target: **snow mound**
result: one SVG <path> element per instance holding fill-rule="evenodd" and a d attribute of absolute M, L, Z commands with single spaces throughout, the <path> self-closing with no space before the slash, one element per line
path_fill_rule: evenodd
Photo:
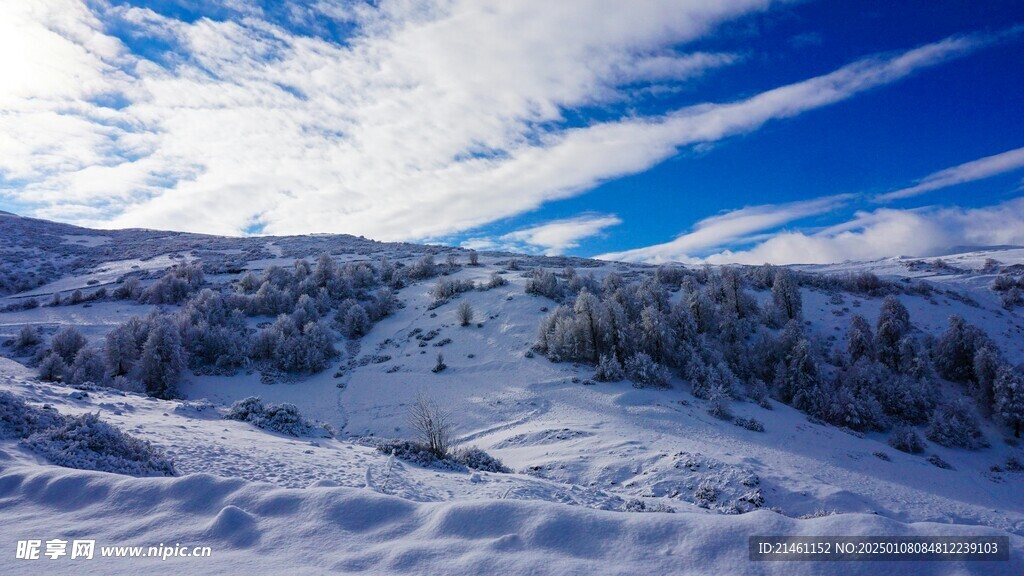
<path fill-rule="evenodd" d="M 596 574 L 619 573 L 826 574 L 863 575 L 895 572 L 907 568 L 906 564 L 883 562 L 850 563 L 782 562 L 754 564 L 747 559 L 748 536 L 757 535 L 1006 535 L 987 527 L 935 524 L 906 524 L 872 515 L 850 514 L 798 520 L 764 510 L 740 516 L 697 514 L 636 514 L 595 510 L 540 501 L 486 500 L 419 503 L 356 488 L 287 489 L 202 475 L 173 478 L 125 478 L 99 473 L 47 467 L 30 467 L 0 460 L 0 503 L 8 516 L 20 519 L 5 531 L 3 546 L 16 540 L 68 533 L 89 534 L 101 546 L 154 546 L 152 539 L 213 547 L 211 558 L 174 558 L 175 569 L 202 574 L 369 572 L 469 574 L 493 573 Z M 1023 568 L 1024 537 L 1012 536 L 1009 562 L 933 562 L 927 567 L 930 574 L 1018 574 Z M 79 574 L 136 574 L 152 565 L 153 559 L 99 558 L 75 565 Z M 0 573 L 15 573 L 19 566 L 12 553 L 0 556 Z M 146 531 L 129 529 L 145 519 Z"/>

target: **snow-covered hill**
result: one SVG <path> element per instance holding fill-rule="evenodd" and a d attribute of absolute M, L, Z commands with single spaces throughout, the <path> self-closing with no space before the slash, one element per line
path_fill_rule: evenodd
<path fill-rule="evenodd" d="M 68 416 L 90 413 L 159 448 L 174 461 L 178 478 L 142 478 L 56 467 L 12 438 L 0 441 L 0 503 L 5 515 L 0 571 L 13 574 L 70 571 L 74 559 L 14 560 L 17 540 L 94 537 L 98 546 L 192 544 L 212 546 L 213 557 L 168 559 L 187 573 L 281 572 L 536 573 L 880 573 L 909 564 L 747 561 L 748 535 L 1003 535 L 1011 538 L 1010 562 L 936 562 L 912 566 L 920 573 L 1019 573 L 1024 566 L 1024 473 L 1013 469 L 1024 453 L 1005 424 L 982 414 L 981 431 L 991 446 L 975 451 L 928 442 L 923 455 L 903 453 L 888 446 L 889 431 L 837 428 L 776 400 L 729 400 L 733 416 L 762 423 L 760 432 L 708 414 L 709 400 L 694 397 L 684 372 L 673 372 L 669 388 L 635 388 L 629 381 L 595 382 L 591 364 L 552 361 L 534 349 L 541 324 L 559 304 L 529 288 L 539 269 L 559 273 L 568 284 L 575 274 L 600 282 L 613 272 L 631 283 L 656 274 L 650 266 L 481 252 L 474 266 L 467 250 L 376 242 L 352 237 L 224 238 L 149 231 L 96 231 L 0 214 L 3 291 L 0 316 L 0 388 L 36 407 L 47 405 Z M 37 368 L 59 330 L 72 326 L 94 346 L 132 317 L 176 317 L 203 288 L 265 300 L 238 286 L 294 266 L 303 257 L 314 267 L 323 253 L 358 277 L 359 263 L 402 270 L 390 312 L 376 312 L 381 299 L 376 283 L 342 301 L 324 298 L 335 353 L 322 356 L 327 367 L 303 375 L 243 349 L 205 366 L 193 362 L 177 386 L 176 399 L 161 400 L 136 392 L 69 382 L 40 382 Z M 1021 279 L 1024 249 L 1000 249 L 925 260 L 909 258 L 793 268 L 812 280 L 801 282 L 803 328 L 824 357 L 844 347 L 851 315 L 860 314 L 874 324 L 886 293 L 898 295 L 922 343 L 942 336 L 953 313 L 985 331 L 1010 366 L 1024 362 L 1024 316 L 990 287 L 997 276 Z M 418 397 L 428 397 L 452 414 L 457 443 L 481 448 L 514 470 L 510 473 L 414 464 L 373 448 L 375 438 L 415 438 L 406 415 Z M 335 437 L 294 437 L 222 417 L 229 405 L 249 396 L 295 405 L 304 417 L 331 425 Z M 99 559 L 73 566 L 80 573 L 136 573 L 158 559 Z M 170 268 L 203 270 L 202 279 L 181 281 L 189 297 L 173 303 L 159 294 Z M 885 290 L 857 292 L 814 279 L 874 273 Z M 257 310 L 224 326 L 254 334 L 271 329 L 276 313 Z M 762 310 L 773 300 L 752 269 L 745 288 Z M 473 282 L 475 289 L 437 298 L 441 281 Z M 354 301 L 367 310 L 368 325 L 355 331 L 350 317 Z M 440 275 L 412 273 L 427 254 L 435 255 Z M 38 328 L 40 342 L 20 346 L 24 327 Z M 468 302 L 475 316 L 463 327 L 457 311 Z M 678 302 L 687 289 L 666 289 L 669 303 Z M 940 382 L 944 394 L 957 394 L 956 384 Z M 435 373 L 439 352 L 448 368 Z"/>

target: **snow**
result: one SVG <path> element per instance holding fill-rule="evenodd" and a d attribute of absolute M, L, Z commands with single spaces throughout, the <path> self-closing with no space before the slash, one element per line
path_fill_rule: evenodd
<path fill-rule="evenodd" d="M 892 572 L 1016 574 L 1024 570 L 1024 502 L 1020 489 L 1024 472 L 992 472 L 991 467 L 1024 454 L 987 421 L 982 427 L 993 446 L 976 452 L 928 443 L 922 456 L 891 449 L 884 434 L 857 434 L 808 421 L 806 415 L 774 402 L 772 411 L 744 401 L 730 404 L 734 415 L 764 423 L 763 433 L 714 418 L 677 377 L 669 389 L 635 389 L 629 382 L 593 383 L 593 368 L 528 356 L 541 320 L 557 304 L 527 292 L 524 272 L 509 272 L 507 286 L 463 292 L 434 307 L 435 278 L 413 283 L 396 294 L 403 306 L 357 341 L 338 343 L 344 355 L 321 373 L 266 381 L 251 367 L 220 375 L 189 374 L 181 388 L 185 400 L 164 401 L 107 389 L 80 391 L 36 380 L 25 356 L 0 360 L 0 387 L 37 407 L 47 404 L 68 417 L 90 413 L 172 457 L 178 478 L 147 478 L 57 467 L 12 439 L 0 440 L 0 503 L 6 524 L 0 543 L 0 574 L 37 573 L 71 560 L 16 561 L 11 552 L 17 539 L 89 537 L 101 545 L 197 544 L 213 546 L 212 558 L 169 558 L 175 569 L 210 574 L 363 572 L 378 573 L 641 573 L 871 574 Z M 900 294 L 916 328 L 938 337 L 954 312 L 986 330 L 1012 363 L 1024 362 L 1022 310 L 1006 311 L 988 288 L 995 274 L 980 271 L 989 256 L 1009 265 L 1024 263 L 1024 248 L 950 254 L 945 269 L 911 258 L 797 268 L 822 273 L 870 271 L 884 278 L 925 280 L 940 289 L 929 296 Z M 1009 535 L 1013 552 L 1009 563 L 752 563 L 747 560 L 748 535 Z M 514 471 L 508 474 L 416 466 L 373 449 L 376 439 L 413 437 L 405 416 L 419 394 L 427 395 L 455 415 L 457 442 L 487 451 Z M 257 270 L 273 264 L 290 267 L 298 251 L 312 262 L 326 245 L 340 262 L 375 260 L 381 256 L 409 264 L 423 255 L 422 247 L 367 243 L 346 236 L 271 239 L 219 239 L 216 250 Z M 42 326 L 48 338 L 59 326 L 74 325 L 95 345 L 115 325 L 160 308 L 128 301 L 101 301 L 88 304 L 0 312 L 0 343 L 26 325 Z M 843 293 L 839 304 L 830 293 L 804 288 L 803 306 L 809 329 L 841 346 L 852 314 L 862 314 L 873 326 L 882 299 Z M 106 260 L 110 255 L 6 300 L 108 284 L 132 270 L 161 270 L 182 261 L 175 247 L 144 259 Z M 338 431 L 337 437 L 295 437 L 222 417 L 233 401 L 259 395 L 265 404 L 293 404 L 304 419 L 325 422 Z M 137 574 L 155 560 L 98 559 L 74 565 L 77 574 Z M 119 243 L 118 232 L 61 231 L 71 250 L 107 250 Z M 444 278 L 485 283 L 509 256 L 481 253 L 481 267 L 464 267 Z M 579 272 L 641 274 L 645 266 L 597 262 Z M 719 510 L 742 502 L 758 490 L 765 508 L 734 515 Z M 475 322 L 460 327 L 455 310 L 464 302 L 473 306 Z M 565 262 L 523 256 L 522 263 L 559 271 Z M 635 500 L 677 513 L 625 512 Z M 207 274 L 207 282 L 228 282 L 238 273 Z M 925 460 L 933 453 L 954 466 L 944 470 Z M 698 507 L 700 486 L 717 498 Z M 448 369 L 431 372 L 440 351 Z M 839 514 L 800 520 L 823 509 Z"/>

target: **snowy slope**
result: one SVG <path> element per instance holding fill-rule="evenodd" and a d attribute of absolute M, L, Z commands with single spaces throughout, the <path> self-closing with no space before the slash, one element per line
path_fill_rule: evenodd
<path fill-rule="evenodd" d="M 94 390 L 82 398 L 63 385 L 38 382 L 31 371 L 10 360 L 0 360 L 0 389 L 71 415 L 99 411 L 102 418 L 162 448 L 174 459 L 181 478 L 139 479 L 53 467 L 10 441 L 0 441 L 0 503 L 9 522 L 0 546 L 12 551 L 15 540 L 88 534 L 106 545 L 211 542 L 213 559 L 169 559 L 190 572 L 215 573 L 295 569 L 300 573 L 343 571 L 434 573 L 526 572 L 669 573 L 878 573 L 907 566 L 747 562 L 746 537 L 752 534 L 1010 534 L 1015 561 L 996 565 L 941 563 L 920 567 L 921 573 L 1020 573 L 1024 539 L 1023 474 L 990 470 L 1022 451 L 1001 441 L 1001 432 L 986 425 L 992 448 L 974 452 L 929 445 L 928 450 L 955 466 L 950 471 L 890 448 L 880 434 L 862 435 L 811 422 L 801 412 L 777 403 L 768 411 L 750 402 L 734 404 L 735 415 L 759 419 L 767 430 L 760 434 L 711 417 L 680 380 L 670 390 L 635 389 L 628 383 L 591 383 L 592 368 L 528 356 L 540 321 L 555 303 L 524 291 L 525 277 L 510 271 L 507 286 L 461 294 L 434 309 L 433 278 L 407 286 L 397 294 L 403 306 L 357 341 L 338 344 L 344 354 L 326 370 L 310 376 L 265 381 L 257 371 L 244 369 L 232 375 L 189 375 L 180 389 L 189 400 L 207 399 L 222 409 L 235 400 L 257 394 L 267 402 L 294 402 L 305 416 L 327 422 L 340 431 L 337 438 L 297 438 L 271 433 L 180 401 L 162 401 L 110 390 Z M 338 262 L 390 258 L 411 263 L 425 248 L 375 243 L 349 237 L 217 239 L 217 257 L 201 250 L 203 238 L 175 234 L 161 253 L 158 232 L 130 231 L 146 239 L 147 254 L 126 255 L 110 248 L 123 240 L 117 231 L 98 232 L 56 225 L 61 239 L 45 246 L 54 262 L 65 262 L 47 282 L 0 299 L 0 306 L 59 292 L 110 285 L 126 273 L 157 272 L 180 260 L 223 258 L 223 273 L 207 276 L 207 282 L 230 282 L 244 270 L 261 270 L 329 250 Z M 1021 311 L 1005 311 L 988 288 L 994 275 L 981 269 L 989 256 L 1007 265 L 1024 264 L 1024 249 L 950 255 L 943 268 L 909 259 L 799 268 L 821 274 L 868 270 L 886 278 L 920 278 L 942 289 L 929 296 L 901 295 L 916 328 L 938 336 L 954 312 L 986 330 L 1012 362 L 1024 362 Z M 487 450 L 517 472 L 512 474 L 448 471 L 395 462 L 366 445 L 368 437 L 413 437 L 405 418 L 410 404 L 423 392 L 456 414 L 458 440 Z M 22 326 L 78 326 L 92 342 L 128 318 L 158 308 L 125 300 L 0 312 L 0 341 L 14 337 Z M 810 329 L 841 344 L 852 312 L 874 321 L 882 299 L 845 294 L 840 303 L 830 294 L 804 288 L 804 314 Z M 691 504 L 702 481 L 716 485 L 722 506 L 760 489 L 767 509 L 732 516 Z M 480 267 L 463 267 L 449 278 L 484 280 L 507 263 L 508 254 L 482 254 Z M 634 275 L 650 269 L 635 265 L 573 261 L 581 273 Z M 89 573 L 136 573 L 144 561 L 119 560 L 80 565 Z M 677 511 L 673 514 L 624 512 L 635 499 Z M 471 326 L 459 327 L 454 311 L 461 302 L 470 302 L 477 315 Z M 5 552 L 0 557 L 1 573 L 35 573 Z M 521 257 L 531 264 L 561 269 L 567 260 Z M 431 370 L 440 351 L 449 369 L 435 375 Z M 80 260 L 74 263 L 58 247 L 70 246 Z M 801 521 L 821 509 L 839 514 Z"/>

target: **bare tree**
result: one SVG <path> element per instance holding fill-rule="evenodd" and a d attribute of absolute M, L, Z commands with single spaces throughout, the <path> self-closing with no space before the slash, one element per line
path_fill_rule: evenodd
<path fill-rule="evenodd" d="M 452 442 L 453 426 L 450 413 L 440 408 L 435 402 L 420 393 L 410 408 L 408 416 L 408 423 L 419 436 L 420 441 L 425 445 L 430 452 L 439 458 L 445 458 L 448 454 Z"/>
<path fill-rule="evenodd" d="M 470 251 L 468 256 L 469 260 L 469 264 L 472 266 L 479 266 L 479 254 L 475 251 Z"/>
<path fill-rule="evenodd" d="M 461 302 L 456 311 L 456 316 L 461 326 L 467 326 L 473 321 L 474 313 L 472 306 L 466 301 Z"/>

